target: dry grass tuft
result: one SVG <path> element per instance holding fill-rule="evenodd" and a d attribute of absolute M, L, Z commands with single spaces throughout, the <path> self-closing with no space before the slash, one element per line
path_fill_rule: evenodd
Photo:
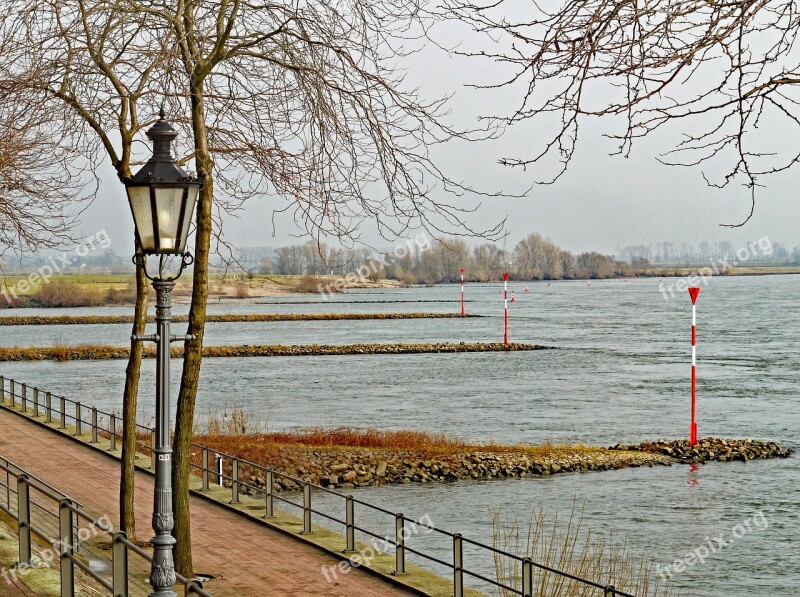
<path fill-rule="evenodd" d="M 257 462 L 269 462 L 284 447 L 290 446 L 316 448 L 369 449 L 384 449 L 413 452 L 417 454 L 438 455 L 462 452 L 470 448 L 466 443 L 458 439 L 439 434 L 411 431 L 383 431 L 372 429 L 356 429 L 344 427 L 332 429 L 315 428 L 291 432 L 241 433 L 241 429 L 252 429 L 258 426 L 252 422 L 252 417 L 240 411 L 226 409 L 223 418 L 209 418 L 205 434 L 194 438 L 198 443 L 207 444 L 219 450 L 240 455 Z"/>
<path fill-rule="evenodd" d="M 204 437 L 233 436 L 244 436 L 249 437 L 263 433 L 263 424 L 256 419 L 252 412 L 246 410 L 239 404 L 226 404 L 221 414 L 217 413 L 210 413 L 206 421 Z"/>
<path fill-rule="evenodd" d="M 668 583 L 663 583 L 654 573 L 652 559 L 634 555 L 625 541 L 616 545 L 609 540 L 593 537 L 591 531 L 583 531 L 583 508 L 579 510 L 574 502 L 566 526 L 558 524 L 557 515 L 550 523 L 543 510 L 533 511 L 526 524 L 504 518 L 499 508 L 492 513 L 494 547 L 521 557 L 530 557 L 535 563 L 598 582 L 613 585 L 616 589 L 642 597 L 669 597 L 672 593 Z M 535 597 L 581 597 L 597 592 L 587 585 L 534 567 L 532 593 Z M 495 572 L 498 582 L 513 587 L 519 592 L 522 588 L 522 569 L 518 561 L 495 554 Z M 510 597 L 518 593 L 500 588 L 500 597 Z"/>

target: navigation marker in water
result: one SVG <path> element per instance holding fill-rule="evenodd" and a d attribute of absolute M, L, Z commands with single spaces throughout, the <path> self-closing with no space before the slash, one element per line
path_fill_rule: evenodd
<path fill-rule="evenodd" d="M 506 272 L 503 273 L 504 287 L 504 344 L 508 345 L 508 284 L 507 284 L 509 276 L 510 275 Z"/>
<path fill-rule="evenodd" d="M 700 291 L 700 287 L 690 287 L 688 290 L 692 303 L 692 363 L 691 386 L 691 414 L 690 437 L 690 446 L 694 446 L 698 444 L 697 435 L 696 410 L 696 301 Z"/>
<path fill-rule="evenodd" d="M 461 295 L 461 316 L 465 315 L 464 298 L 464 274 L 465 270 L 460 268 Z"/>
<path fill-rule="evenodd" d="M 512 294 L 511 303 L 516 302 L 515 297 L 515 292 L 516 291 L 512 290 Z"/>

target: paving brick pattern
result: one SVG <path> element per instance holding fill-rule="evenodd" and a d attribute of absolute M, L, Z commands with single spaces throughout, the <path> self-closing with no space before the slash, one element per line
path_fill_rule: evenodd
<path fill-rule="evenodd" d="M 327 582 L 321 572 L 322 567 L 336 564 L 337 560 L 324 552 L 257 524 L 211 503 L 193 496 L 191 500 L 193 523 L 193 550 L 196 573 L 211 573 L 217 578 L 205 586 L 216 597 L 268 596 L 311 596 L 318 595 L 352 597 L 414 595 L 362 571 L 354 570 L 346 575 L 339 575 L 336 583 Z M 82 503 L 90 513 L 97 517 L 107 515 L 115 522 L 118 518 L 119 463 L 113 460 L 34 424 L 10 412 L 0 409 L 0 454 Z M 140 538 L 149 538 L 149 523 L 152 511 L 153 477 L 137 471 L 136 482 L 136 509 Z M 26 594 L 1 582 L 0 597 L 16 597 Z"/>

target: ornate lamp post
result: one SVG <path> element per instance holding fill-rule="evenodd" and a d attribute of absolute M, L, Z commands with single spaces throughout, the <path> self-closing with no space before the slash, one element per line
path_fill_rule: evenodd
<path fill-rule="evenodd" d="M 153 549 L 153 561 L 150 575 L 151 597 L 177 597 L 173 589 L 176 582 L 173 554 L 175 540 L 171 534 L 174 526 L 172 499 L 172 475 L 170 429 L 170 342 L 175 341 L 189 341 L 193 336 L 174 336 L 170 335 L 171 309 L 171 295 L 177 279 L 194 258 L 186 250 L 188 233 L 201 184 L 200 180 L 189 176 L 172 158 L 171 145 L 177 134 L 167 121 L 162 107 L 159 121 L 145 133 L 153 141 L 153 156 L 133 177 L 123 179 L 134 220 L 137 238 L 143 253 L 134 257 L 134 262 L 146 266 L 146 255 L 159 255 L 158 273 L 154 277 L 145 271 L 156 293 L 156 314 L 157 332 L 153 336 L 133 336 L 134 341 L 154 341 L 157 347 L 156 384 L 156 442 L 154 450 L 155 480 L 154 509 L 152 523 L 155 535 L 151 542 Z M 171 275 L 166 271 L 167 259 L 177 255 L 182 259 L 177 273 Z"/>

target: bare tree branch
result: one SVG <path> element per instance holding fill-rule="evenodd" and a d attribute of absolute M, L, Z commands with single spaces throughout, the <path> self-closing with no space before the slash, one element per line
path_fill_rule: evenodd
<path fill-rule="evenodd" d="M 754 208 L 756 190 L 764 176 L 785 170 L 797 163 L 800 150 L 783 151 L 764 149 L 778 145 L 759 129 L 759 124 L 788 131 L 799 127 L 796 86 L 800 79 L 800 58 L 795 42 L 800 20 L 799 4 L 793 0 L 740 0 L 724 2 L 705 0 L 562 0 L 556 4 L 531 2 L 525 15 L 520 16 L 519 4 L 502 1 L 481 4 L 460 0 L 444 0 L 442 16 L 468 23 L 486 39 L 487 48 L 466 54 L 492 61 L 507 76 L 482 87 L 518 89 L 521 103 L 510 113 L 487 115 L 490 120 L 510 126 L 534 122 L 538 131 L 551 131 L 530 156 L 504 158 L 501 163 L 514 167 L 541 167 L 546 171 L 538 177 L 540 183 L 551 184 L 563 174 L 574 155 L 582 121 L 588 118 L 607 118 L 619 129 L 606 135 L 618 143 L 614 154 L 629 156 L 634 142 L 671 123 L 678 123 L 684 137 L 660 158 L 666 164 L 702 167 L 708 183 L 721 188 L 737 182 L 749 189 Z"/>

